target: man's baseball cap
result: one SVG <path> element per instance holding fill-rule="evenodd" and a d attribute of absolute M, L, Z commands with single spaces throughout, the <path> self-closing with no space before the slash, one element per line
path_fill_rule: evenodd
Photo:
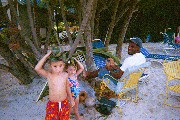
<path fill-rule="evenodd" d="M 137 37 L 132 37 L 134 38 L 130 38 L 130 40 L 128 40 L 136 44 L 141 48 L 142 46 L 142 40 L 141 39 Z"/>

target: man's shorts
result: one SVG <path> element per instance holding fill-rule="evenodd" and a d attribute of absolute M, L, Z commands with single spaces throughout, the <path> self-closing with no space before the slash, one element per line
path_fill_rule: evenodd
<path fill-rule="evenodd" d="M 48 101 L 46 109 L 46 115 L 45 120 L 70 120 L 70 116 L 69 115 L 70 111 L 68 105 L 68 101 L 66 98 L 64 101 L 60 102 L 54 102 Z"/>

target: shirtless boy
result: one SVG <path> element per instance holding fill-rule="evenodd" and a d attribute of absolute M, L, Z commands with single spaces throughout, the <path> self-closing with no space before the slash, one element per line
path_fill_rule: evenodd
<path fill-rule="evenodd" d="M 70 120 L 68 103 L 68 99 L 66 98 L 69 98 L 69 102 L 70 100 L 72 106 L 74 106 L 74 102 L 72 97 L 71 94 L 70 88 L 69 86 L 68 75 L 67 73 L 63 71 L 65 66 L 65 64 L 62 59 L 58 60 L 59 59 L 54 59 L 50 61 L 50 71 L 45 70 L 43 67 L 43 66 L 45 62 L 49 57 L 52 52 L 53 51 L 50 51 L 41 59 L 35 67 L 35 71 L 39 74 L 47 78 L 49 87 L 49 100 L 46 107 L 46 115 L 45 120 Z"/>

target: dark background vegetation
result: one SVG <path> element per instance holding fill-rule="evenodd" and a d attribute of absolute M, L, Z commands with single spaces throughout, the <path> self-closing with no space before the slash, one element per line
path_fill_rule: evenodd
<path fill-rule="evenodd" d="M 150 34 L 151 36 L 151 41 L 157 42 L 162 40 L 162 35 L 161 37 L 160 32 L 164 32 L 164 29 L 171 28 L 173 32 L 175 32 L 177 31 L 177 27 L 180 26 L 180 0 L 143 0 L 141 4 L 141 6 L 138 12 L 135 13 L 134 16 L 131 21 L 129 26 L 127 35 L 128 37 L 137 35 L 144 39 L 146 39 L 147 34 Z"/>
<path fill-rule="evenodd" d="M 177 27 L 180 26 L 180 0 L 143 0 L 140 2 L 140 6 L 137 12 L 134 13 L 129 25 L 128 28 L 125 38 L 126 39 L 131 38 L 129 37 L 137 36 L 141 38 L 142 38 L 143 41 L 145 41 L 147 35 L 150 34 L 151 36 L 150 42 L 155 42 L 162 41 L 163 39 L 161 34 L 160 33 L 160 32 L 164 32 L 164 29 L 171 28 L 173 32 L 176 32 L 177 31 Z M 100 27 L 101 34 L 100 38 L 105 38 L 104 33 L 105 31 L 106 33 L 107 29 L 106 25 L 110 22 L 110 18 L 111 14 L 110 10 L 107 10 L 102 13 L 101 19 L 101 23 L 105 23 Z M 121 25 L 122 21 L 119 21 L 115 28 L 113 32 L 111 43 L 116 43 L 116 41 L 118 38 L 119 28 Z"/>

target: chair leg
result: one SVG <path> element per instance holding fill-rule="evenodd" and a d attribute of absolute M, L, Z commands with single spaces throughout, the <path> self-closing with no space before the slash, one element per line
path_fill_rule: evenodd
<path fill-rule="evenodd" d="M 128 101 L 132 99 L 132 98 L 127 96 L 127 92 L 124 93 L 123 91 L 121 94 L 121 100 L 125 100 Z M 129 91 L 128 90 L 128 92 L 129 92 Z"/>
<path fill-rule="evenodd" d="M 138 95 L 138 85 L 136 88 L 136 93 L 134 101 L 133 99 L 132 101 L 136 103 L 137 103 L 139 98 Z"/>
<path fill-rule="evenodd" d="M 166 97 L 164 101 L 164 105 L 169 105 L 167 104 L 168 96 L 168 89 L 166 87 Z"/>
<path fill-rule="evenodd" d="M 123 114 L 121 104 L 120 106 L 120 101 L 122 97 L 122 95 L 125 93 L 120 93 L 118 96 L 118 100 L 117 107 L 119 107 L 119 112 L 121 116 Z"/>
<path fill-rule="evenodd" d="M 166 93 L 166 97 L 164 101 L 164 105 L 165 105 L 176 108 L 180 108 L 180 106 L 175 106 L 171 104 L 168 104 L 167 102 L 169 98 L 169 93 L 168 95 L 169 92 L 167 88 Z"/>

